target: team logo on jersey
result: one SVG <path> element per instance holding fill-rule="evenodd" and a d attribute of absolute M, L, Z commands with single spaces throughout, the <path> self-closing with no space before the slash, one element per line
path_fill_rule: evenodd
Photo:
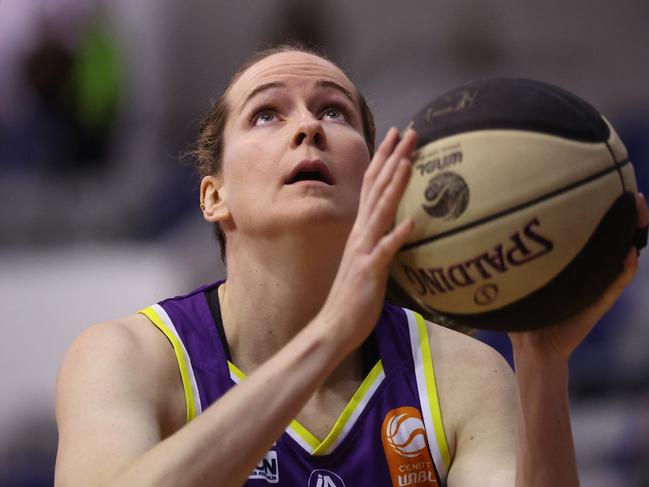
<path fill-rule="evenodd" d="M 393 486 L 398 487 L 410 486 L 437 487 L 438 485 L 433 463 L 426 440 L 426 434 L 424 424 L 419 410 L 413 407 L 402 407 L 391 410 L 386 415 L 382 427 L 382 441 L 392 480 Z"/>
<path fill-rule="evenodd" d="M 385 439 L 391 448 L 400 455 L 406 457 L 416 457 L 426 448 L 425 429 L 423 422 L 420 417 L 414 415 L 409 412 L 402 412 L 402 413 L 386 417 L 387 424 L 385 426 Z"/>
<path fill-rule="evenodd" d="M 344 481 L 336 474 L 327 470 L 319 469 L 313 471 L 310 476 L 308 483 L 308 487 L 345 487 Z"/>
<path fill-rule="evenodd" d="M 271 450 L 267 452 L 265 456 L 255 468 L 249 478 L 250 479 L 260 479 L 265 480 L 269 483 L 274 484 L 279 482 L 278 460 L 276 451 Z"/>

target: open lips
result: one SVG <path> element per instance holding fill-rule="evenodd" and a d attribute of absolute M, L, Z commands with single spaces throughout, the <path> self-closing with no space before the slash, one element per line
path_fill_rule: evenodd
<path fill-rule="evenodd" d="M 333 178 L 326 164 L 319 160 L 303 160 L 293 169 L 286 180 L 285 184 L 293 184 L 302 181 L 318 181 L 330 185 L 334 184 Z"/>

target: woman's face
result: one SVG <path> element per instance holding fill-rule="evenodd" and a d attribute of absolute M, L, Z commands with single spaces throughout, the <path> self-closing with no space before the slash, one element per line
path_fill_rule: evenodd
<path fill-rule="evenodd" d="M 328 224 L 343 225 L 349 230 L 356 215 L 362 178 L 369 163 L 369 153 L 363 134 L 363 126 L 356 88 L 341 70 L 327 61 L 309 54 L 291 51 L 272 55 L 253 65 L 233 84 L 227 95 L 229 114 L 224 133 L 224 150 L 219 195 L 227 207 L 228 216 L 222 223 L 225 230 L 236 228 L 237 233 L 252 235 L 274 235 L 294 226 L 304 229 L 321 227 Z"/>

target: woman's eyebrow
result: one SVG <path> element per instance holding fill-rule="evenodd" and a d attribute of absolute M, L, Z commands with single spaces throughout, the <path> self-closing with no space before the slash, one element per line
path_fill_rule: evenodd
<path fill-rule="evenodd" d="M 241 113 L 249 102 L 249 101 L 260 93 L 267 90 L 271 89 L 280 88 L 286 88 L 286 84 L 282 82 L 269 82 L 260 85 L 254 88 L 247 96 L 242 104 L 239 112 Z"/>
<path fill-rule="evenodd" d="M 276 82 L 272 82 L 264 83 L 254 88 L 246 97 L 240 108 L 239 112 L 242 113 L 249 101 L 259 94 L 270 89 L 274 89 L 279 88 L 286 89 L 286 84 L 282 82 Z M 318 80 L 315 84 L 317 87 L 333 89 L 343 94 L 351 102 L 356 106 L 356 101 L 352 93 L 341 85 L 331 80 Z"/>
<path fill-rule="evenodd" d="M 353 96 L 351 92 L 339 84 L 335 82 L 328 80 L 320 80 L 316 82 L 316 86 L 321 87 L 328 88 L 332 88 L 340 92 L 347 98 L 356 106 L 356 101 Z"/>

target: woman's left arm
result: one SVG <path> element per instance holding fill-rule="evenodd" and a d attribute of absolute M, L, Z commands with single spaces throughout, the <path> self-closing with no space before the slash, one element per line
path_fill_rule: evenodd
<path fill-rule="evenodd" d="M 535 331 L 509 334 L 513 348 L 519 399 L 516 486 L 532 487 L 561 485 L 567 487 L 579 485 L 570 420 L 568 392 L 568 361 L 571 355 L 605 313 L 610 309 L 633 278 L 638 268 L 638 255 L 636 249 L 631 249 L 625 259 L 623 271 L 596 302 L 576 315 L 561 323 Z M 638 227 L 645 227 L 649 222 L 649 214 L 644 198 L 641 194 L 637 199 L 638 217 Z"/>
<path fill-rule="evenodd" d="M 453 401 L 462 408 L 468 404 L 468 410 L 455 423 L 456 452 L 448 476 L 448 487 L 491 486 L 514 485 L 518 487 L 571 487 L 579 485 L 570 418 L 568 393 L 569 359 L 571 355 L 605 313 L 609 310 L 633 278 L 639 265 L 636 249 L 631 249 L 624 262 L 624 269 L 602 296 L 588 308 L 561 323 L 535 331 L 510 333 L 516 370 L 515 378 L 492 353 L 481 352 L 480 366 L 470 367 L 470 360 L 462 368 L 464 386 L 469 375 L 470 392 L 464 388 L 461 392 L 462 401 Z M 640 195 L 637 200 L 639 228 L 649 225 L 649 213 L 644 198 Z"/>

